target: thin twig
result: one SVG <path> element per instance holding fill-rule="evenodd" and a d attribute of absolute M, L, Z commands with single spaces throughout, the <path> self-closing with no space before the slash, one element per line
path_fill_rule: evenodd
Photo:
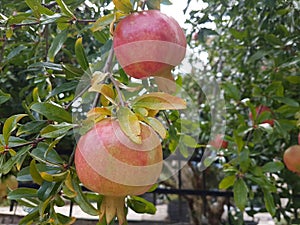
<path fill-rule="evenodd" d="M 85 88 L 81 90 L 77 96 L 75 96 L 73 100 L 63 108 L 67 109 L 65 110 L 68 110 L 77 99 L 78 101 L 78 97 L 79 99 L 91 86 L 91 84 L 88 84 Z"/>

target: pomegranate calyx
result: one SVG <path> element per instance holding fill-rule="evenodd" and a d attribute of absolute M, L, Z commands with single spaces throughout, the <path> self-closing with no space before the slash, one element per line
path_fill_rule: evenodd
<path fill-rule="evenodd" d="M 124 196 L 120 197 L 114 196 L 104 196 L 101 204 L 100 211 L 99 221 L 101 221 L 105 218 L 106 219 L 106 223 L 109 224 L 116 216 L 119 222 L 119 225 L 123 225 L 126 223 L 125 208 L 125 198 Z"/>

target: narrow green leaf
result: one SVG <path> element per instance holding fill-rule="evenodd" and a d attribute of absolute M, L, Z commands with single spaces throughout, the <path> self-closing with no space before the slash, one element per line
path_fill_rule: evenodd
<path fill-rule="evenodd" d="M 4 103 L 10 99 L 11 97 L 12 96 L 8 93 L 4 93 L 0 88 L 0 105 Z"/>
<path fill-rule="evenodd" d="M 50 62 L 54 62 L 55 57 L 56 55 L 60 50 L 67 39 L 67 34 L 68 34 L 67 30 L 63 30 L 54 38 L 49 49 L 48 53 L 48 57 Z"/>
<path fill-rule="evenodd" d="M 63 160 L 58 153 L 54 150 L 53 149 L 49 151 L 49 144 L 43 143 L 42 142 L 38 144 L 36 148 L 32 150 L 31 155 L 37 160 L 42 162 L 46 161 L 57 164 L 61 164 L 65 162 Z"/>
<path fill-rule="evenodd" d="M 186 102 L 182 99 L 178 97 L 166 93 L 160 92 L 154 92 L 140 96 L 135 99 L 133 103 L 133 107 L 136 108 L 141 107 L 154 110 L 174 110 L 185 109 L 186 107 Z"/>
<path fill-rule="evenodd" d="M 132 141 L 136 143 L 141 144 L 141 135 L 140 137 L 141 131 L 140 123 L 138 119 L 138 118 L 129 108 L 125 107 L 120 107 L 118 111 L 117 112 L 117 117 L 119 121 L 120 126 L 122 130 Z"/>
<path fill-rule="evenodd" d="M 49 138 L 53 138 L 62 137 L 66 135 L 68 131 L 74 127 L 74 125 L 72 124 L 67 123 L 63 122 L 63 123 L 53 125 L 49 125 L 40 131 L 42 137 Z"/>
<path fill-rule="evenodd" d="M 23 50 L 27 49 L 27 47 L 23 45 L 19 45 L 19 46 L 10 51 L 7 57 L 6 56 L 6 61 L 8 61 L 19 55 Z"/>
<path fill-rule="evenodd" d="M 267 211 L 272 215 L 270 216 L 275 216 L 276 212 L 276 208 L 274 203 L 274 199 L 271 192 L 267 189 L 263 189 L 264 196 L 264 200 Z"/>
<path fill-rule="evenodd" d="M 46 172 L 41 172 L 40 174 L 43 179 L 49 182 L 59 182 L 65 180 L 69 171 L 63 171 L 63 172 L 55 174 L 51 174 Z"/>
<path fill-rule="evenodd" d="M 76 19 L 76 18 L 75 16 L 65 3 L 63 0 L 56 0 L 57 4 L 59 5 L 62 12 L 66 15 L 74 19 Z"/>
<path fill-rule="evenodd" d="M 32 159 L 32 160 L 29 167 L 30 174 L 34 182 L 40 185 L 42 184 L 43 180 L 37 168 L 35 159 Z"/>
<path fill-rule="evenodd" d="M 25 216 L 19 221 L 19 225 L 28 225 L 33 224 L 33 223 L 36 219 L 37 218 L 39 217 L 39 212 L 38 208 L 34 208 L 32 211 Z"/>
<path fill-rule="evenodd" d="M 71 123 L 72 122 L 72 118 L 71 114 L 64 109 L 56 105 L 49 103 L 36 103 L 31 106 L 31 110 L 35 111 L 44 116 L 49 120 L 51 120 L 59 122 L 67 122 Z"/>
<path fill-rule="evenodd" d="M 227 176 L 223 178 L 221 182 L 219 184 L 219 189 L 227 189 L 232 186 L 233 186 L 235 181 L 236 177 L 235 175 L 230 175 L 232 176 Z"/>
<path fill-rule="evenodd" d="M 60 182 L 56 183 L 57 182 L 52 182 L 44 181 L 40 187 L 37 192 L 38 197 L 41 201 L 45 201 L 51 196 L 55 194 L 59 191 L 58 189 L 60 188 L 61 184 Z"/>
<path fill-rule="evenodd" d="M 148 201 L 143 198 L 136 196 L 131 196 L 128 200 L 127 202 L 128 206 L 129 207 L 134 211 L 138 213 L 156 214 L 156 208 L 154 204 Z"/>
<path fill-rule="evenodd" d="M 24 117 L 28 115 L 26 114 L 18 114 L 10 117 L 6 120 L 3 126 L 3 136 L 5 145 L 8 145 L 9 139 L 10 136 L 12 132 L 16 129 L 18 121 L 22 119 Z"/>
<path fill-rule="evenodd" d="M 188 147 L 193 148 L 197 148 L 195 147 L 199 144 L 197 142 L 192 136 L 188 135 L 183 135 L 182 138 L 182 140 L 185 146 L 186 145 Z"/>
<path fill-rule="evenodd" d="M 262 168 L 263 172 L 272 173 L 278 172 L 282 170 L 284 168 L 284 164 L 282 162 L 278 161 L 274 162 L 269 162 L 265 164 Z"/>
<path fill-rule="evenodd" d="M 84 50 L 82 43 L 82 38 L 78 38 L 75 44 L 75 52 L 76 58 L 79 64 L 84 71 L 88 70 L 89 68 L 89 64 L 85 53 Z"/>
<path fill-rule="evenodd" d="M 110 24 L 113 22 L 114 18 L 114 14 L 107 14 L 109 15 L 105 15 L 97 19 L 96 21 L 91 28 L 92 32 L 101 31 L 105 28 Z"/>
<path fill-rule="evenodd" d="M 113 0 L 113 2 L 117 10 L 118 10 L 125 13 L 129 13 L 133 11 L 133 5 L 132 5 L 130 0 Z"/>
<path fill-rule="evenodd" d="M 38 0 L 25 0 L 26 4 L 31 8 L 34 13 L 35 17 L 40 18 L 42 14 L 50 16 L 55 14 L 54 12 L 47 8 L 43 6 L 42 5 L 40 1 Z"/>
<path fill-rule="evenodd" d="M 8 195 L 8 199 L 11 200 L 18 200 L 23 198 L 36 197 L 37 197 L 37 190 L 33 188 L 18 188 L 18 189 L 11 191 Z"/>
<path fill-rule="evenodd" d="M 79 180 L 73 178 L 72 180 L 72 184 L 77 194 L 74 199 L 77 204 L 78 204 L 82 211 L 90 215 L 97 216 L 99 215 L 99 211 L 98 210 L 94 208 L 94 206 L 90 204 L 90 203 L 87 199 L 82 191 L 81 187 L 79 185 Z"/>
<path fill-rule="evenodd" d="M 234 200 L 235 203 L 238 208 L 242 211 L 244 211 L 247 203 L 248 195 L 248 188 L 245 182 L 242 178 L 238 178 L 240 179 L 236 179 L 233 186 Z"/>

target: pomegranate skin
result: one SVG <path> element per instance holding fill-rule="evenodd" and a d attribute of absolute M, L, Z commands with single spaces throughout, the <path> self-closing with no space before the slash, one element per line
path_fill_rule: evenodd
<path fill-rule="evenodd" d="M 290 171 L 300 174 L 300 145 L 294 145 L 285 150 L 283 157 L 283 160 L 286 166 Z"/>
<path fill-rule="evenodd" d="M 80 180 L 84 186 L 93 191 L 106 196 L 116 196 L 139 195 L 144 193 L 155 183 L 159 176 L 162 168 L 162 150 L 159 137 L 149 126 L 141 123 L 141 130 L 142 144 L 137 144 L 133 142 L 123 133 L 117 120 L 111 119 L 105 119 L 96 124 L 94 127 L 79 139 L 75 152 L 75 164 L 77 173 Z"/>
<path fill-rule="evenodd" d="M 186 47 L 186 39 L 183 31 L 176 20 L 162 13 L 158 10 L 146 10 L 148 11 L 135 12 L 121 20 L 117 25 L 114 34 L 113 45 L 116 57 L 126 73 L 130 76 L 140 79 L 146 78 L 150 76 L 161 76 L 166 77 L 170 71 L 182 61 L 185 55 Z"/>

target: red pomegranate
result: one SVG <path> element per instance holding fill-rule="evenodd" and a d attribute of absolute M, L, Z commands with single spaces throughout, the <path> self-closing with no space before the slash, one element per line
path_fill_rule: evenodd
<path fill-rule="evenodd" d="M 222 148 L 224 149 L 228 147 L 228 142 L 224 140 L 223 135 L 219 134 L 214 138 L 214 139 L 209 142 L 209 144 L 213 147 L 217 149 Z"/>
<path fill-rule="evenodd" d="M 285 150 L 283 157 L 283 160 L 286 166 L 290 171 L 300 174 L 300 145 L 294 145 Z"/>
<path fill-rule="evenodd" d="M 162 149 L 159 137 L 152 128 L 147 125 L 141 123 L 141 134 L 142 144 L 135 144 L 121 129 L 118 120 L 109 118 L 98 122 L 95 126 L 79 139 L 76 149 L 75 156 L 75 164 L 78 177 L 85 187 L 104 196 L 100 211 L 100 219 L 105 217 L 108 224 L 117 215 L 120 224 L 124 224 L 125 220 L 124 210 L 125 198 L 128 195 L 139 195 L 145 193 L 157 180 L 160 174 L 162 167 Z"/>
<path fill-rule="evenodd" d="M 256 107 L 256 111 L 257 117 L 262 113 L 266 111 L 266 112 L 270 112 L 272 113 L 271 109 L 268 107 L 264 105 L 259 105 L 261 106 Z M 274 119 L 269 119 L 262 121 L 261 124 L 266 123 L 271 124 L 269 125 L 274 126 Z M 253 117 L 251 111 L 249 114 L 249 118 L 253 121 Z"/>
<path fill-rule="evenodd" d="M 135 12 L 121 20 L 117 25 L 114 32 L 113 45 L 116 57 L 123 69 L 128 75 L 139 79 L 151 76 L 158 76 L 172 79 L 171 70 L 181 62 L 185 56 L 186 46 L 186 39 L 183 31 L 176 20 L 162 13 L 158 10 L 149 10 L 147 11 Z"/>
<path fill-rule="evenodd" d="M 298 145 L 300 145 L 300 132 L 298 135 Z"/>

